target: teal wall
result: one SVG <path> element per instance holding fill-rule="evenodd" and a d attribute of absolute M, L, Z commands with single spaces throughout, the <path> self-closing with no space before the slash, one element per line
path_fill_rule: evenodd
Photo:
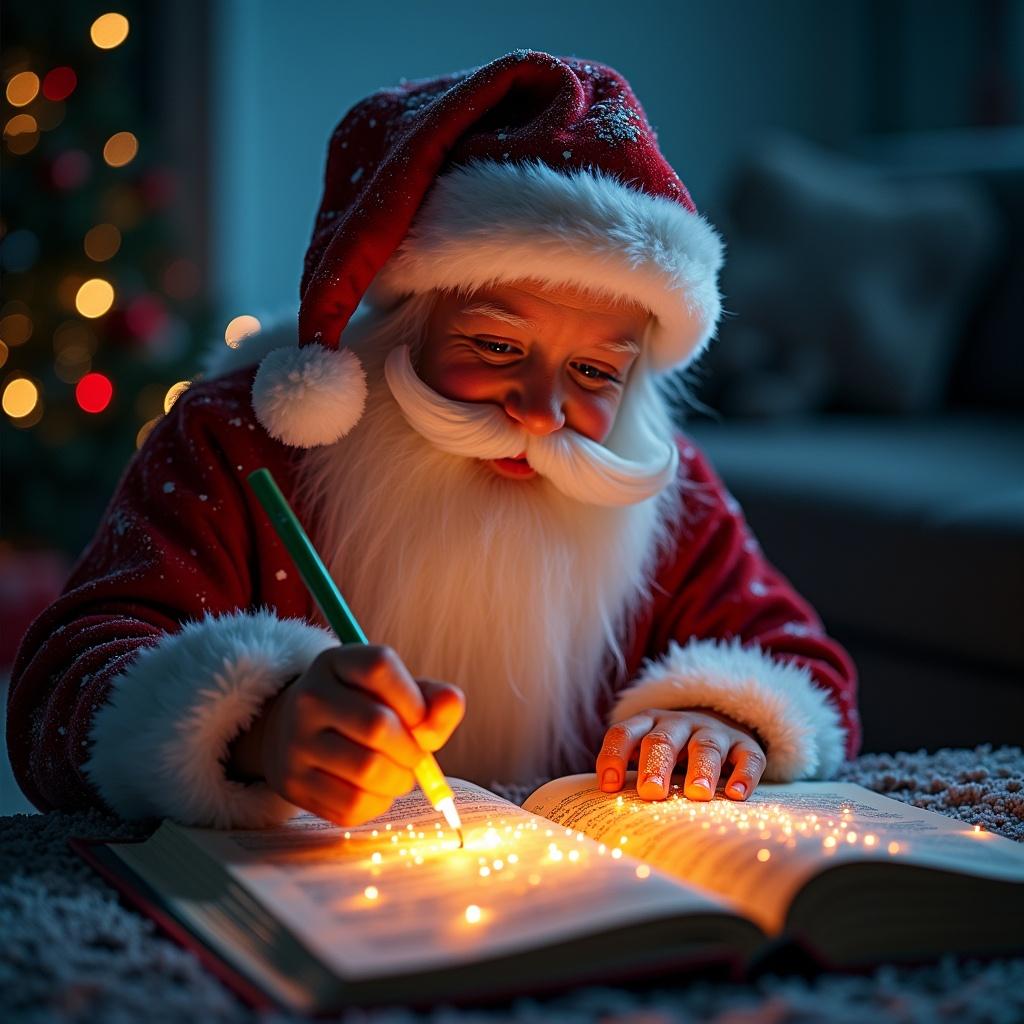
<path fill-rule="evenodd" d="M 212 75 L 214 186 L 214 289 L 223 317 L 295 307 L 303 257 L 317 206 L 328 137 L 346 110 L 365 94 L 405 77 L 421 77 L 479 65 L 519 46 L 590 58 L 613 65 L 630 81 L 658 132 L 664 153 L 691 190 L 699 207 L 713 214 L 716 195 L 735 156 L 766 130 L 782 128 L 834 145 L 875 130 L 945 127 L 969 123 L 964 82 L 977 60 L 980 0 L 676 0 L 591 0 L 585 3 L 530 0 L 499 4 L 473 0 L 371 3 L 334 0 L 219 0 L 215 16 Z M 1021 3 L 1014 1 L 1010 21 L 1022 29 Z"/>

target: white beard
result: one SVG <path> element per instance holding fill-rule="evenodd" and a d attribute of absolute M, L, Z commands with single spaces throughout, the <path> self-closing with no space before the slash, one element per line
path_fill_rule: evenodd
<path fill-rule="evenodd" d="M 362 359 L 370 385 L 366 411 L 354 431 L 336 444 L 304 452 L 298 473 L 299 505 L 326 564 L 370 642 L 394 647 L 414 676 L 453 682 L 466 691 L 466 719 L 437 756 L 445 773 L 478 782 L 528 782 L 558 770 L 588 770 L 604 726 L 599 719 L 600 691 L 626 670 L 622 652 L 632 615 L 649 597 L 655 563 L 670 541 L 681 491 L 675 482 L 657 496 L 623 508 L 588 505 L 562 495 L 541 476 L 518 481 L 500 476 L 482 461 L 441 452 L 410 428 L 384 380 L 383 361 L 392 347 L 407 342 L 416 354 L 434 296 L 415 296 L 391 314 L 364 311 L 347 327 L 344 340 Z M 642 401 L 649 429 L 652 401 L 670 439 L 671 419 L 653 383 L 642 379 L 629 402 L 624 397 L 609 447 L 619 434 L 628 450 L 628 415 Z"/>

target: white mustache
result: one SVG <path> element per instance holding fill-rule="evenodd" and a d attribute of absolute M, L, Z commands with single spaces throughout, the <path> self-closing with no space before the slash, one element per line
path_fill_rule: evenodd
<path fill-rule="evenodd" d="M 639 503 L 661 492 L 676 475 L 679 455 L 675 445 L 661 438 L 651 438 L 652 455 L 645 461 L 630 461 L 575 431 L 564 427 L 548 435 L 534 435 L 522 429 L 498 406 L 488 402 L 472 403 L 449 400 L 432 389 L 414 372 L 409 345 L 397 346 L 388 353 L 383 371 L 390 390 L 410 426 L 435 447 L 450 454 L 479 459 L 515 458 L 525 452 L 529 464 L 566 496 L 587 504 L 621 506 Z"/>

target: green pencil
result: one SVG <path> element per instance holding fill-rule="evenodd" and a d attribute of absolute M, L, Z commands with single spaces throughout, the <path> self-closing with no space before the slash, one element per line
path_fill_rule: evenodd
<path fill-rule="evenodd" d="M 260 468 L 249 474 L 247 479 L 292 559 L 302 579 L 331 627 L 343 643 L 368 643 L 367 637 L 355 618 L 311 541 L 267 468 Z M 460 818 L 454 803 L 454 795 L 433 755 L 428 752 L 414 770 L 417 781 L 432 806 L 444 816 L 449 826 L 458 832 L 461 844 L 463 840 Z"/>

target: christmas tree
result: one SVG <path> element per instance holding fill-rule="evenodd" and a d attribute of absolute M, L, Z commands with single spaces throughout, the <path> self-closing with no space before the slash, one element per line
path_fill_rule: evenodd
<path fill-rule="evenodd" d="M 154 50 L 153 8 L 145 3 L 121 2 L 116 11 L 83 2 L 36 3 L 25 0 L 3 6 L 3 188 L 0 235 L 3 293 L 0 302 L 0 396 L 3 412 L 3 534 L 8 548 L 55 547 L 74 557 L 89 540 L 128 460 L 183 388 L 196 364 L 195 344 L 214 330 L 196 262 L 184 255 L 175 220 L 178 179 L 164 152 L 152 102 L 159 52 Z"/>

